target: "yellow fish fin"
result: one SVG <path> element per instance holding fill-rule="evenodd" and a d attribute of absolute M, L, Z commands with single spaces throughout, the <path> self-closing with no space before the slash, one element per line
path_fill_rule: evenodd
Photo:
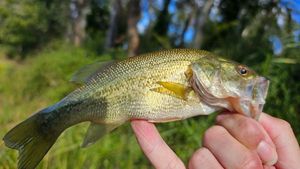
<path fill-rule="evenodd" d="M 89 127 L 85 136 L 85 138 L 82 144 L 82 147 L 86 147 L 93 144 L 98 140 L 104 136 L 106 134 L 110 132 L 116 128 L 124 123 L 123 120 L 122 122 L 112 123 L 104 124 L 106 123 L 93 123 L 92 121 Z"/>
<path fill-rule="evenodd" d="M 163 87 L 158 87 L 150 90 L 153 91 L 164 94 L 170 95 L 174 95 L 175 94 L 171 91 Z"/>
<path fill-rule="evenodd" d="M 187 93 L 191 90 L 190 89 L 186 87 L 182 84 L 172 82 L 168 82 L 158 81 L 160 82 L 156 82 L 160 85 L 164 87 L 160 87 L 153 89 L 153 90 L 160 93 L 167 94 L 174 96 L 181 99 L 186 100 Z"/>

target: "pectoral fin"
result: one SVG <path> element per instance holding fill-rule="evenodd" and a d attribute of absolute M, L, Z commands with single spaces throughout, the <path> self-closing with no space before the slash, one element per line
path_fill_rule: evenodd
<path fill-rule="evenodd" d="M 171 95 L 175 97 L 177 96 L 171 91 L 163 87 L 158 87 L 150 90 L 153 91 L 163 94 L 170 95 Z"/>
<path fill-rule="evenodd" d="M 186 87 L 182 84 L 171 82 L 165 82 L 159 81 L 158 84 L 162 86 L 154 89 L 152 90 L 154 91 L 165 94 L 171 95 L 181 99 L 186 100 L 187 93 L 191 90 L 190 89 Z"/>
<path fill-rule="evenodd" d="M 82 147 L 86 147 L 93 144 L 102 137 L 106 134 L 110 132 L 119 126 L 123 124 L 123 122 L 113 123 L 106 124 L 102 124 L 94 123 L 92 122 L 89 127 L 82 145 Z"/>

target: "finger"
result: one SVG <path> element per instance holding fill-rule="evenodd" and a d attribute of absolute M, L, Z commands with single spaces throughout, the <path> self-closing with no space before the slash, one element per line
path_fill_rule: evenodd
<path fill-rule="evenodd" d="M 264 169 L 277 169 L 273 166 L 264 166 Z"/>
<path fill-rule="evenodd" d="M 258 122 L 253 119 L 237 114 L 222 114 L 217 117 L 217 124 L 221 125 L 235 138 L 241 143 L 248 148 L 252 150 L 256 150 L 261 159 L 265 165 L 269 165 L 270 166 L 274 165 L 277 161 L 277 154 L 275 146 L 271 139 L 268 135 L 264 129 Z"/>
<path fill-rule="evenodd" d="M 154 124 L 145 121 L 139 120 L 133 120 L 135 121 L 131 121 L 131 123 L 133 130 L 140 145 L 144 153 L 151 162 L 154 167 L 160 169 L 158 168 L 163 168 L 163 169 L 167 168 L 184 169 L 185 167 L 183 163 L 177 156 L 164 141 L 161 137 L 156 128 Z"/>
<path fill-rule="evenodd" d="M 192 156 L 189 162 L 189 169 L 223 169 L 223 167 L 221 165 L 213 155 L 207 148 L 203 147 L 203 148 L 198 149 Z"/>
<path fill-rule="evenodd" d="M 262 163 L 259 158 L 256 152 L 252 151 L 251 151 L 230 135 L 230 133 L 224 128 L 220 126 L 213 126 L 206 131 L 204 135 L 204 141 L 203 145 L 211 151 L 212 153 L 221 164 L 224 168 L 236 169 L 239 168 L 248 169 L 252 168 L 261 169 L 263 168 Z"/>
<path fill-rule="evenodd" d="M 273 166 L 270 166 L 266 165 L 265 164 L 264 169 L 277 169 Z"/>
<path fill-rule="evenodd" d="M 289 123 L 283 120 L 276 118 L 273 117 L 264 113 L 262 113 L 259 119 L 259 121 L 265 129 L 270 136 L 274 143 L 275 144 L 278 155 L 278 161 L 275 165 L 276 167 L 281 168 L 286 168 L 293 169 L 300 168 L 300 159 L 299 161 L 300 153 L 300 149 L 295 136 L 291 127 Z"/>

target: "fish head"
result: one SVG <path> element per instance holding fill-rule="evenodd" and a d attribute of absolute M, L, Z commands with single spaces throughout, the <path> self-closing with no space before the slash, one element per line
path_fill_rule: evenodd
<path fill-rule="evenodd" d="M 190 78 L 192 87 L 200 97 L 201 100 L 210 105 L 213 106 L 224 108 L 230 111 L 236 112 L 256 119 L 258 118 L 263 108 L 267 94 L 269 82 L 265 77 L 259 76 L 256 72 L 245 65 L 221 58 L 212 56 L 207 56 L 200 59 L 196 62 L 191 65 L 192 74 L 194 75 Z"/>

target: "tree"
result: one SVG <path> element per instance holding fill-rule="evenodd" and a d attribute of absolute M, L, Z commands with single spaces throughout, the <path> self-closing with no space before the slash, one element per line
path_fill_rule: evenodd
<path fill-rule="evenodd" d="M 161 12 L 159 13 L 157 21 L 154 27 L 154 31 L 159 35 L 166 35 L 168 30 L 168 26 L 170 21 L 170 15 L 168 11 L 169 3 L 170 5 L 171 0 L 164 0 L 163 8 Z"/>
<path fill-rule="evenodd" d="M 40 47 L 54 38 L 61 36 L 65 33 L 67 16 L 65 12 L 67 11 L 67 4 L 63 2 L 56 0 L 47 1 L 33 0 L 26 0 L 22 1 L 12 0 L 2 0 L 0 3 L 0 42 L 1 46 L 5 48 L 6 54 L 11 57 L 21 56 L 22 59 L 31 51 Z"/>
<path fill-rule="evenodd" d="M 130 0 L 128 4 L 128 13 L 127 26 L 128 44 L 128 55 L 129 57 L 134 56 L 138 54 L 139 44 L 140 43 L 139 34 L 137 28 L 137 24 L 139 20 L 140 16 L 140 1 L 138 0 Z"/>
<path fill-rule="evenodd" d="M 197 31 L 196 30 L 196 35 L 193 43 L 193 47 L 196 48 L 200 48 L 203 42 L 204 36 L 204 28 L 207 22 L 209 14 L 213 4 L 214 0 L 207 0 L 203 3 L 205 4 L 201 7 L 198 7 L 196 10 L 196 20 L 195 27 Z"/>
<path fill-rule="evenodd" d="M 105 48 L 108 49 L 115 47 L 120 44 L 124 39 L 125 36 L 124 35 L 126 31 L 126 17 L 127 17 L 124 5 L 124 1 L 120 0 L 113 0 L 112 2 L 111 0 L 110 11 L 109 27 L 106 34 L 106 41 Z"/>
<path fill-rule="evenodd" d="M 76 46 L 80 46 L 83 42 L 86 36 L 86 30 L 85 32 L 86 26 L 87 15 L 90 13 L 90 0 L 71 0 L 70 5 L 70 9 L 71 27 L 70 38 L 74 45 Z"/>

